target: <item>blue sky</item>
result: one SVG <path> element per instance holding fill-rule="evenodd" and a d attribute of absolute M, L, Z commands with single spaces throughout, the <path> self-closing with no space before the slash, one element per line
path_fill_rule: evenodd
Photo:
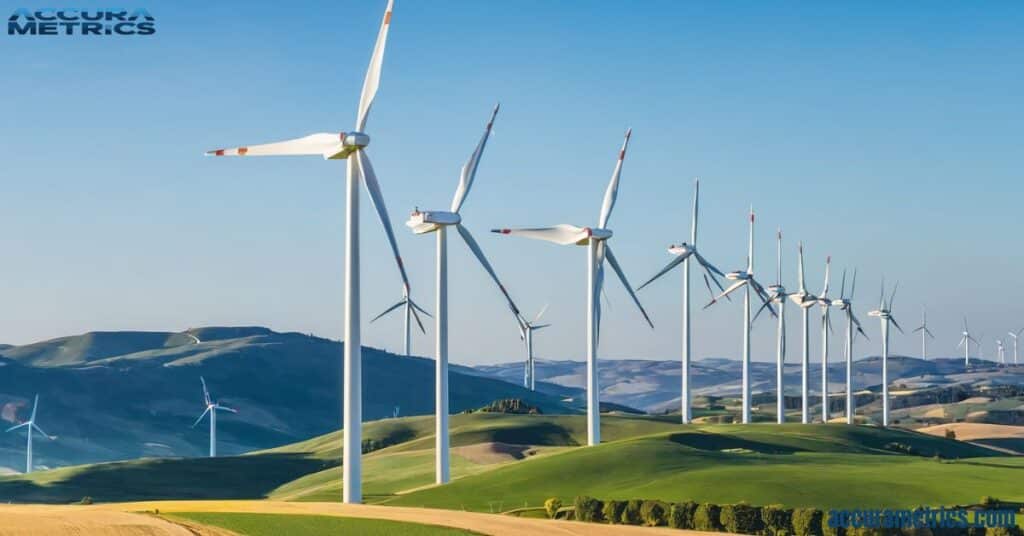
<path fill-rule="evenodd" d="M 568 223 L 594 225 L 624 129 L 635 129 L 612 224 L 615 251 L 635 286 L 668 262 L 664 247 L 687 236 L 693 176 L 702 177 L 701 250 L 725 270 L 744 265 L 746 210 L 751 203 L 758 213 L 757 274 L 774 280 L 774 228 L 781 226 L 786 236 L 785 283 L 795 287 L 795 241 L 806 241 L 812 290 L 820 287 L 825 254 L 833 255 L 836 270 L 860 268 L 857 309 L 873 339 L 855 353 L 878 353 L 878 325 L 864 313 L 876 303 L 880 277 L 902 281 L 895 312 L 906 329 L 917 325 L 922 305 L 928 303 L 936 353 L 953 355 L 963 312 L 986 337 L 985 356 L 994 355 L 994 338 L 1024 325 L 1024 292 L 1012 279 L 1022 270 L 1020 153 L 1024 6 L 1019 3 L 603 2 L 596 1 L 434 2 L 397 1 L 380 92 L 369 123 L 370 149 L 412 278 L 415 299 L 433 311 L 433 239 L 411 234 L 402 224 L 411 208 L 445 208 L 494 101 L 503 105 L 463 216 L 523 310 L 536 311 L 548 302 L 551 328 L 536 337 L 539 356 L 580 359 L 584 350 L 585 250 L 489 235 L 490 227 Z M 157 19 L 157 35 L 148 38 L 0 37 L 4 73 L 0 95 L 7 104 L 2 123 L 0 341 L 18 343 L 91 330 L 132 329 L 170 330 L 209 324 L 255 324 L 340 338 L 342 321 L 343 164 L 315 159 L 212 159 L 201 156 L 206 149 L 350 129 L 384 0 L 304 3 L 248 2 L 244 6 L 185 1 L 143 4 Z M 517 360 L 523 351 L 510 315 L 463 244 L 451 242 L 451 355 L 459 363 Z M 616 282 L 609 280 L 601 356 L 675 359 L 679 352 L 680 278 L 670 277 L 640 294 L 658 329 L 648 330 Z M 364 195 L 364 318 L 400 298 L 400 282 Z M 741 312 L 737 302 L 695 315 L 697 356 L 738 356 Z M 397 351 L 401 326 L 398 316 L 364 328 L 364 343 Z M 773 323 L 761 319 L 755 329 L 754 359 L 773 359 Z M 895 351 L 917 353 L 918 338 L 896 336 Z M 429 355 L 433 333 L 415 338 L 415 353 Z M 24 3 L 2 0 L 5 13 Z"/>

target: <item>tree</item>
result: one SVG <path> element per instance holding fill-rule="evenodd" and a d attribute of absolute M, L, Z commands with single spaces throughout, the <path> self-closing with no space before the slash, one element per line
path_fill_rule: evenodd
<path fill-rule="evenodd" d="M 719 519 L 720 508 L 717 504 L 707 503 L 702 503 L 696 509 L 694 515 L 694 529 L 706 531 L 717 531 L 721 529 L 721 525 Z"/>
<path fill-rule="evenodd" d="M 956 439 L 956 435 L 955 430 L 951 429 L 952 428 L 947 428 L 945 431 L 945 437 L 948 439 L 954 440 Z"/>
<path fill-rule="evenodd" d="M 680 529 L 694 529 L 694 514 L 698 506 L 696 502 L 690 501 L 682 503 L 675 503 L 671 505 L 668 523 L 670 527 Z"/>
<path fill-rule="evenodd" d="M 594 522 L 602 520 L 603 503 L 599 500 L 588 496 L 576 496 L 574 503 L 575 520 L 579 521 Z"/>
<path fill-rule="evenodd" d="M 641 510 L 641 516 L 645 526 L 661 526 L 666 524 L 665 510 L 660 502 L 652 500 L 647 500 L 642 503 Z"/>
<path fill-rule="evenodd" d="M 603 513 L 604 519 L 613 524 L 621 522 L 621 517 L 623 512 L 626 507 L 626 502 L 617 500 L 609 500 L 604 503 Z"/>
<path fill-rule="evenodd" d="M 544 504 L 545 511 L 550 519 L 555 519 L 559 510 L 562 505 L 562 501 L 558 498 L 553 497 L 546 500 Z"/>
<path fill-rule="evenodd" d="M 762 508 L 761 512 L 762 522 L 765 528 L 766 532 L 769 536 L 787 536 L 793 532 L 791 522 L 793 510 L 785 508 L 779 505 L 770 505 Z"/>
<path fill-rule="evenodd" d="M 822 536 L 822 524 L 823 514 L 821 510 L 810 508 L 798 508 L 793 511 L 792 518 L 792 523 L 793 531 L 796 536 Z"/>
<path fill-rule="evenodd" d="M 632 525 L 639 525 L 642 520 L 640 511 L 642 506 L 642 500 L 633 499 L 628 501 L 624 509 L 620 518 L 621 523 Z"/>
<path fill-rule="evenodd" d="M 743 503 L 732 505 L 722 505 L 719 516 L 721 525 L 729 532 L 743 534 L 757 534 L 762 530 L 763 526 L 760 508 Z"/>

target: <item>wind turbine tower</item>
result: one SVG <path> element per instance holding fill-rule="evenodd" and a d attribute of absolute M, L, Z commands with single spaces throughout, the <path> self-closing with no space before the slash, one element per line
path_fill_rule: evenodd
<path fill-rule="evenodd" d="M 854 314 L 852 308 L 852 298 L 855 292 L 857 273 L 855 269 L 849 294 L 846 294 L 846 272 L 843 273 L 841 288 L 841 295 L 839 299 L 833 300 L 832 304 L 846 315 L 846 344 L 845 353 L 846 375 L 846 416 L 847 424 L 854 424 L 855 410 L 855 403 L 852 380 L 853 374 L 853 343 L 857 333 L 867 338 L 859 321 Z"/>
<path fill-rule="evenodd" d="M 777 424 L 785 423 L 784 371 L 786 352 L 785 302 L 789 296 L 781 281 L 782 273 L 782 233 L 780 228 L 777 232 L 777 278 L 775 284 L 767 288 L 769 295 L 769 301 L 762 305 L 755 316 L 754 322 L 769 302 L 778 306 L 777 347 L 776 379 L 777 389 Z"/>
<path fill-rule="evenodd" d="M 532 321 L 528 321 L 524 318 L 520 318 L 520 334 L 525 344 L 527 355 L 527 360 L 525 364 L 524 377 L 524 387 L 535 392 L 535 384 L 536 374 L 533 350 L 533 332 L 550 326 L 550 324 L 538 324 L 548 307 L 546 304 Z"/>
<path fill-rule="evenodd" d="M 1016 365 L 1018 364 L 1018 339 L 1021 334 L 1024 333 L 1024 327 L 1016 332 L 1008 332 L 1008 334 L 1013 340 L 1013 344 L 1014 348 L 1013 353 L 1013 364 Z"/>
<path fill-rule="evenodd" d="M 934 336 L 928 328 L 927 317 L 926 311 L 923 311 L 922 320 L 922 324 L 912 332 L 914 333 L 921 332 L 922 355 L 922 359 L 927 359 L 927 342 L 928 338 L 934 339 Z"/>
<path fill-rule="evenodd" d="M 903 331 L 898 324 L 892 314 L 892 304 L 898 287 L 898 283 L 894 287 L 888 303 L 885 302 L 885 295 L 884 282 L 883 280 L 879 309 L 869 312 L 869 316 L 877 317 L 881 320 L 882 343 L 882 379 L 883 401 L 883 427 L 889 427 L 889 388 L 887 358 L 888 360 L 889 326 L 890 323 L 894 326 L 902 333 Z"/>
<path fill-rule="evenodd" d="M 830 417 L 829 392 L 828 382 L 829 378 L 828 370 L 829 362 L 829 336 L 831 331 L 830 308 L 832 305 L 832 300 L 828 296 L 830 280 L 830 275 L 831 257 L 829 255 L 826 260 L 825 280 L 823 289 L 818 298 L 818 303 L 822 310 L 822 385 L 821 389 L 822 405 L 822 424 L 828 424 Z"/>
<path fill-rule="evenodd" d="M 804 268 L 803 244 L 801 242 L 798 247 L 798 274 L 799 290 L 795 293 L 789 294 L 789 298 L 801 308 L 802 312 L 801 318 L 803 327 L 802 338 L 802 367 L 801 390 L 802 397 L 801 422 L 806 425 L 810 422 L 809 401 L 809 357 L 810 353 L 809 342 L 809 309 L 817 303 L 817 298 L 808 292 L 807 293 Z"/>

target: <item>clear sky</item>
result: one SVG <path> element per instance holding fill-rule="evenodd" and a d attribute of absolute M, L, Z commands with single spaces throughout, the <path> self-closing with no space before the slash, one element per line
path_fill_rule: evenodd
<path fill-rule="evenodd" d="M 922 305 L 928 304 L 936 353 L 954 355 L 963 313 L 985 337 L 985 356 L 995 355 L 994 338 L 1024 325 L 1020 210 L 1024 74 L 1024 4 L 1017 2 L 915 2 L 441 1 L 397 0 L 378 98 L 369 123 L 373 158 L 411 275 L 415 299 L 433 311 L 433 237 L 412 235 L 403 224 L 411 208 L 447 208 L 459 174 L 496 100 L 503 105 L 463 216 L 521 307 L 531 313 L 550 303 L 547 319 L 555 325 L 535 340 L 540 357 L 581 359 L 584 353 L 585 250 L 488 234 L 493 226 L 594 225 L 625 127 L 635 129 L 615 212 L 612 245 L 635 286 L 670 260 L 664 247 L 687 237 L 693 176 L 702 177 L 701 250 L 724 269 L 739 269 L 745 261 L 746 211 L 752 203 L 758 214 L 756 276 L 774 281 L 774 228 L 785 231 L 785 283 L 794 288 L 796 240 L 806 241 L 812 291 L 820 288 L 825 254 L 833 255 L 836 270 L 860 268 L 856 309 L 873 340 L 858 343 L 857 355 L 879 352 L 878 321 L 867 317 L 882 275 L 902 283 L 894 312 L 907 331 L 919 323 Z M 342 329 L 343 164 L 314 158 L 212 159 L 203 150 L 351 129 L 366 67 L 385 1 L 143 3 L 158 20 L 155 37 L 0 37 L 4 110 L 0 125 L 0 267 L 0 342 L 21 343 L 92 330 L 137 329 L 176 330 L 198 325 L 257 324 L 339 338 Z M 451 357 L 472 364 L 518 359 L 523 351 L 511 316 L 469 252 L 454 236 L 450 244 Z M 601 356 L 673 359 L 679 355 L 680 278 L 675 275 L 641 292 L 657 329 L 649 331 L 616 281 L 609 279 Z M 364 318 L 401 298 L 398 275 L 364 193 Z M 700 312 L 707 293 L 696 284 L 696 356 L 738 356 L 741 312 L 738 301 Z M 402 320 L 397 316 L 364 328 L 365 344 L 399 350 Z M 763 317 L 755 328 L 754 359 L 772 360 L 774 324 Z M 894 336 L 895 351 L 917 353 L 919 338 Z M 414 352 L 429 356 L 433 331 L 414 339 Z M 797 346 L 796 310 L 791 307 L 791 349 Z M 0 0 L 5 16 L 24 1 Z M 108 5 L 82 0 L 78 7 Z"/>

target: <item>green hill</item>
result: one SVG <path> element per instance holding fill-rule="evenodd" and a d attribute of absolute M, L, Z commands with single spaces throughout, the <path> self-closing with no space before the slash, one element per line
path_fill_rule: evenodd
<path fill-rule="evenodd" d="M 1024 500 L 1024 493 L 1018 486 L 1017 470 L 1024 470 L 1024 459 L 994 456 L 995 452 L 976 446 L 905 431 L 838 425 L 709 425 L 608 443 L 597 447 L 567 451 L 456 480 L 449 485 L 424 489 L 385 500 L 385 504 L 489 511 L 495 504 L 540 506 L 547 497 L 559 497 L 567 501 L 580 494 L 613 499 L 645 498 L 678 501 L 689 499 L 722 503 L 783 504 L 790 506 L 847 507 L 974 504 L 985 494 L 1009 500 Z"/>
<path fill-rule="evenodd" d="M 199 376 L 205 376 L 215 398 L 240 411 L 218 419 L 219 452 L 233 455 L 292 443 L 336 430 L 341 420 L 340 380 L 343 345 L 335 341 L 298 333 L 279 333 L 260 327 L 195 328 L 185 333 L 155 332 L 97 332 L 0 350 L 0 429 L 27 418 L 34 393 L 40 393 L 39 424 L 58 440 L 36 442 L 36 461 L 41 468 L 150 457 L 201 456 L 207 451 L 208 432 L 205 426 L 191 427 L 203 408 Z M 397 405 L 402 415 L 424 415 L 433 412 L 434 360 L 396 355 L 371 348 L 363 348 L 364 418 L 372 420 L 391 416 Z M 450 405 L 454 412 L 481 407 L 498 398 L 519 398 L 547 413 L 572 413 L 577 410 L 561 401 L 560 396 L 530 392 L 521 386 L 462 371 L 460 366 L 450 371 Z M 24 469 L 24 435 L 0 433 L 0 468 Z"/>

